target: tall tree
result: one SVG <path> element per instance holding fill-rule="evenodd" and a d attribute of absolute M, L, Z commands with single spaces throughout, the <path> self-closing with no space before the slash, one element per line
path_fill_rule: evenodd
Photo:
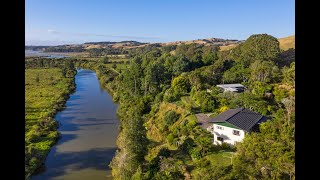
<path fill-rule="evenodd" d="M 257 60 L 259 60 L 263 61 L 268 60 L 277 61 L 277 58 L 280 52 L 279 42 L 278 41 L 275 37 L 265 34 L 255 34 L 257 35 L 252 35 L 243 43 L 231 50 L 231 54 L 230 57 L 238 62 L 242 63 L 245 67 L 247 67 L 252 63 Z"/>
<path fill-rule="evenodd" d="M 287 118 L 283 115 L 283 111 L 281 108 L 275 115 L 275 117 L 271 120 L 262 124 L 260 128 L 261 133 L 251 133 L 245 137 L 242 143 L 237 144 L 237 152 L 234 158 L 234 173 L 237 179 L 295 179 L 295 146 L 294 123 L 294 119 L 287 124 Z"/>

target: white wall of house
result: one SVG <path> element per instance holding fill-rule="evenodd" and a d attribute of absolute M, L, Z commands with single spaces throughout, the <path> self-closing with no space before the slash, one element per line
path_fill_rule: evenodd
<path fill-rule="evenodd" d="M 218 124 L 213 124 L 213 130 L 209 131 L 214 134 L 214 144 L 219 145 L 217 144 L 222 144 L 222 142 L 218 140 L 218 136 L 219 137 L 223 138 L 223 142 L 231 145 L 235 145 L 236 142 L 241 142 L 243 139 L 245 135 L 245 131 L 242 130 L 229 127 L 217 125 Z M 236 135 L 232 132 L 235 130 L 240 132 L 240 134 L 238 135 Z M 220 127 L 222 128 L 219 128 Z"/>

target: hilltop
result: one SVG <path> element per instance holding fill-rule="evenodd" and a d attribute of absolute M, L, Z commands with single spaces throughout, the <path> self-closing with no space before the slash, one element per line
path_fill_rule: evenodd
<path fill-rule="evenodd" d="M 282 38 L 279 38 L 278 40 L 280 44 L 280 49 L 285 50 L 287 50 L 291 48 L 295 49 L 295 35 L 286 37 Z"/>
<path fill-rule="evenodd" d="M 198 44 L 202 44 L 206 46 L 213 45 L 221 46 L 225 46 L 235 44 L 241 43 L 242 41 L 237 40 L 233 40 L 217 38 L 204 38 L 206 39 L 201 39 L 185 41 L 179 41 L 163 43 L 159 43 L 162 45 L 160 46 L 173 45 L 189 44 L 194 43 Z"/>
<path fill-rule="evenodd" d="M 47 52 L 83 52 L 87 50 L 94 49 L 127 49 L 143 47 L 149 45 L 154 45 L 159 47 L 166 46 L 174 46 L 178 45 L 195 43 L 197 44 L 201 44 L 205 46 L 209 46 L 213 45 L 218 46 L 234 46 L 242 42 L 243 41 L 217 38 L 205 38 L 207 39 L 202 39 L 183 41 L 179 41 L 160 43 L 148 43 L 133 41 L 129 41 L 111 42 L 107 41 L 103 42 L 88 42 L 81 44 L 64 45 L 52 46 L 28 46 L 24 47 L 27 49 L 38 50 L 43 50 Z"/>
<path fill-rule="evenodd" d="M 206 39 L 201 39 L 182 41 L 178 41 L 159 43 L 152 43 L 133 41 L 129 41 L 111 42 L 107 41 L 101 42 L 88 42 L 81 44 L 64 45 L 52 46 L 25 46 L 26 49 L 39 50 L 43 50 L 47 52 L 84 52 L 88 50 L 97 49 L 111 49 L 119 51 L 120 50 L 124 50 L 128 49 L 144 47 L 150 45 L 159 47 L 170 46 L 178 46 L 184 44 L 193 44 L 191 43 L 200 44 L 206 46 L 220 46 L 220 51 L 224 51 L 229 50 L 244 42 L 243 40 L 226 39 L 218 38 L 204 38 Z M 280 48 L 283 50 L 287 50 L 291 48 L 295 48 L 295 35 L 283 38 L 279 38 L 278 40 L 280 44 Z"/>

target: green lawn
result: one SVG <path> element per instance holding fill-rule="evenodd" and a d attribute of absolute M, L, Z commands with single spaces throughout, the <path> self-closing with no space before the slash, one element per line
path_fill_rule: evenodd
<path fill-rule="evenodd" d="M 129 64 L 116 64 L 116 66 L 115 70 L 119 72 L 121 70 L 122 71 L 128 68 L 129 66 Z M 107 67 L 112 68 L 113 64 L 114 63 L 112 63 L 106 64 Z"/>
<path fill-rule="evenodd" d="M 122 62 L 120 61 L 126 62 L 130 60 L 131 59 L 125 58 L 120 58 L 118 59 L 109 59 L 110 62 Z"/>
<path fill-rule="evenodd" d="M 61 69 L 56 68 L 50 69 L 26 69 L 25 74 L 25 107 L 26 113 L 25 117 L 26 121 L 26 131 L 40 119 L 47 116 L 50 111 L 52 111 L 55 104 L 63 99 L 62 94 L 68 92 L 67 86 L 68 80 L 62 77 Z M 37 76 L 39 78 L 39 82 L 36 81 Z"/>
<path fill-rule="evenodd" d="M 233 152 L 227 151 L 219 151 L 221 152 L 211 154 L 206 156 L 206 160 L 207 158 L 212 164 L 221 165 L 230 165 L 231 163 L 231 159 Z"/>
<path fill-rule="evenodd" d="M 62 107 L 65 101 L 67 96 L 71 91 L 70 85 L 73 84 L 73 78 L 64 78 L 61 69 L 55 68 L 51 68 L 49 69 L 26 69 L 25 72 L 25 140 L 26 160 L 25 164 L 26 168 L 26 177 L 30 175 L 41 163 L 53 144 L 54 144 L 59 136 L 57 130 L 57 123 L 52 118 L 56 111 Z"/>

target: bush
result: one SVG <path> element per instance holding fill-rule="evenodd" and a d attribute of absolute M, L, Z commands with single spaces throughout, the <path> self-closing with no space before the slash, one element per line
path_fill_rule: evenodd
<path fill-rule="evenodd" d="M 171 156 L 170 155 L 170 150 L 169 152 L 168 148 L 164 147 L 165 148 L 161 148 L 158 153 L 158 156 L 167 157 Z"/>
<path fill-rule="evenodd" d="M 184 77 L 180 76 L 178 77 L 177 77 L 172 80 L 172 84 L 171 85 L 175 93 L 180 94 L 184 94 L 188 92 L 189 92 L 190 88 L 190 84 L 188 79 Z"/>
<path fill-rule="evenodd" d="M 200 159 L 201 157 L 201 151 L 198 147 L 194 147 L 196 148 L 191 149 L 190 154 L 193 159 Z"/>
<path fill-rule="evenodd" d="M 165 119 L 165 125 L 168 126 L 172 125 L 179 117 L 179 116 L 175 111 L 171 110 L 169 112 L 168 110 L 165 114 L 164 121 Z"/>
<path fill-rule="evenodd" d="M 188 137 L 189 138 L 185 139 L 181 146 L 178 148 L 181 150 L 185 153 L 191 154 L 191 149 L 192 151 L 193 147 L 195 144 L 192 138 Z"/>
<path fill-rule="evenodd" d="M 173 134 L 169 134 L 166 139 L 168 140 L 166 141 L 170 144 L 174 143 L 173 142 L 174 137 Z"/>
<path fill-rule="evenodd" d="M 166 90 L 163 98 L 165 100 L 163 101 L 169 102 L 173 102 L 177 100 L 179 100 L 177 99 L 181 96 L 179 94 L 175 93 L 173 89 L 171 88 L 170 88 Z"/>
<path fill-rule="evenodd" d="M 196 126 L 197 124 L 197 120 L 193 119 L 194 120 L 190 120 L 186 126 L 188 126 L 186 127 L 190 129 L 190 130 Z"/>

